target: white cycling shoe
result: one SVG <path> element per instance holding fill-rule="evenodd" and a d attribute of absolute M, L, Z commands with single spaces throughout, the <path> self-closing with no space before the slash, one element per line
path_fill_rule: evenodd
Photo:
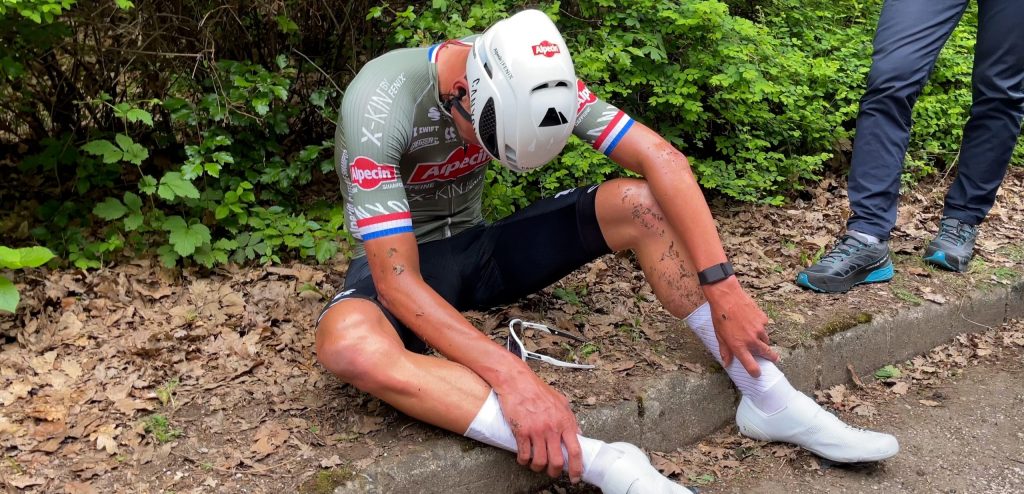
<path fill-rule="evenodd" d="M 847 463 L 880 461 L 894 456 L 899 450 L 897 439 L 892 435 L 859 429 L 848 425 L 824 409 L 809 397 L 796 391 L 785 408 L 771 415 L 764 414 L 746 397 L 742 398 L 736 414 L 736 421 L 742 435 L 759 440 L 792 443 L 834 462 Z"/>
<path fill-rule="evenodd" d="M 623 452 L 623 456 L 616 460 L 606 474 L 601 486 L 602 492 L 606 494 L 692 494 L 691 491 L 664 476 L 652 466 L 646 454 L 637 447 L 629 443 L 619 442 L 608 446 Z"/>

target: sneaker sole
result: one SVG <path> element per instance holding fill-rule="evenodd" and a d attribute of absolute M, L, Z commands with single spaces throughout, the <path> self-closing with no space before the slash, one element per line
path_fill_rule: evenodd
<path fill-rule="evenodd" d="M 929 263 L 950 271 L 959 272 L 965 271 L 969 261 L 963 263 L 955 256 L 947 256 L 946 251 L 939 250 L 925 256 L 924 260 Z"/>
<path fill-rule="evenodd" d="M 894 268 L 891 260 L 887 260 L 884 265 L 867 273 L 862 278 L 856 275 L 843 279 L 817 279 L 812 281 L 806 272 L 800 273 L 797 278 L 796 284 L 820 293 L 844 293 L 858 285 L 865 284 L 885 282 L 891 280 L 894 275 Z"/>

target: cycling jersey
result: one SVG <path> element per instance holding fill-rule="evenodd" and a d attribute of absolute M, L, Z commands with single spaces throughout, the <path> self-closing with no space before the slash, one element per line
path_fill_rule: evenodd
<path fill-rule="evenodd" d="M 344 95 L 335 136 L 335 166 L 340 179 L 348 231 L 358 240 L 354 257 L 364 256 L 362 241 L 398 234 L 412 232 L 419 243 L 449 237 L 483 222 L 481 209 L 485 170 L 491 158 L 480 146 L 464 144 L 451 118 L 441 110 L 436 60 L 442 44 L 429 47 L 394 50 L 367 63 L 349 85 Z M 579 105 L 573 133 L 605 154 L 610 154 L 632 125 L 634 120 L 617 108 L 597 98 L 582 81 L 577 81 Z M 536 51 L 535 56 L 544 56 L 544 50 Z"/>

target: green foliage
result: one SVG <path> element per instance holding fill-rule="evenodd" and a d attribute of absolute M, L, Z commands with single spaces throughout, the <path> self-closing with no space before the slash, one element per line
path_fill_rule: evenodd
<path fill-rule="evenodd" d="M 0 270 L 11 270 L 38 267 L 50 261 L 54 256 L 51 251 L 43 247 L 34 247 L 13 249 L 0 245 Z M 20 295 L 11 280 L 0 275 L 0 311 L 14 312 L 20 299 Z"/>
<path fill-rule="evenodd" d="M 153 414 L 146 418 L 143 424 L 145 432 L 149 433 L 158 443 L 163 444 L 175 440 L 183 434 L 181 430 L 172 428 L 166 416 L 158 414 Z"/>
<path fill-rule="evenodd" d="M 513 0 L 356 1 L 352 2 L 289 0 L 247 9 L 224 10 L 221 3 L 202 0 L 175 4 L 173 19 L 150 3 L 55 0 L 0 0 L 0 142 L 14 136 L 30 150 L 20 160 L 19 174 L 46 178 L 53 188 L 34 209 L 36 227 L 21 240 L 42 243 L 79 268 L 96 268 L 121 255 L 156 254 L 166 266 L 199 265 L 209 267 L 230 262 L 278 262 L 285 258 L 330 259 L 352 238 L 345 230 L 331 158 L 336 109 L 346 82 L 366 61 L 390 49 L 471 35 L 527 5 L 542 9 L 557 21 L 575 58 L 577 73 L 596 93 L 654 129 L 687 154 L 701 184 L 717 194 L 744 201 L 780 204 L 830 166 L 851 135 L 870 63 L 871 42 L 882 0 L 843 3 L 821 0 L 599 0 L 524 2 Z M 970 101 L 970 75 L 978 9 L 972 4 L 947 44 L 916 107 L 903 184 L 908 187 L 955 164 Z M 630 174 L 573 137 L 556 163 L 521 175 L 494 164 L 488 169 L 483 208 L 488 218 L 499 218 L 560 190 Z M 1024 163 L 1024 146 L 1018 146 L 1013 162 Z M 343 12 L 326 23 L 323 12 Z"/>
<path fill-rule="evenodd" d="M 875 371 L 874 375 L 877 379 L 881 380 L 893 378 L 899 378 L 902 374 L 900 369 L 890 364 L 883 367 Z"/>
<path fill-rule="evenodd" d="M 9 11 L 17 12 L 21 16 L 31 20 L 36 23 L 49 23 L 53 21 L 55 17 L 68 10 L 75 4 L 75 0 L 0 0 L 0 15 L 4 15 Z"/>

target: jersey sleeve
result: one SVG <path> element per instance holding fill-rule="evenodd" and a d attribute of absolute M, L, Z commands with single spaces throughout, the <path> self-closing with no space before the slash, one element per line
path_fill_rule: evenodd
<path fill-rule="evenodd" d="M 620 141 L 629 132 L 635 121 L 620 109 L 602 100 L 589 90 L 582 80 L 577 80 L 578 102 L 577 116 L 573 133 L 596 149 L 607 156 L 611 154 Z"/>
<path fill-rule="evenodd" d="M 413 232 L 412 219 L 399 168 L 400 159 L 409 142 L 413 107 L 401 90 L 405 80 L 405 74 L 381 69 L 381 64 L 369 64 L 356 77 L 345 92 L 335 135 L 335 165 L 341 184 L 348 230 L 357 239 L 364 241 L 402 233 Z"/>

